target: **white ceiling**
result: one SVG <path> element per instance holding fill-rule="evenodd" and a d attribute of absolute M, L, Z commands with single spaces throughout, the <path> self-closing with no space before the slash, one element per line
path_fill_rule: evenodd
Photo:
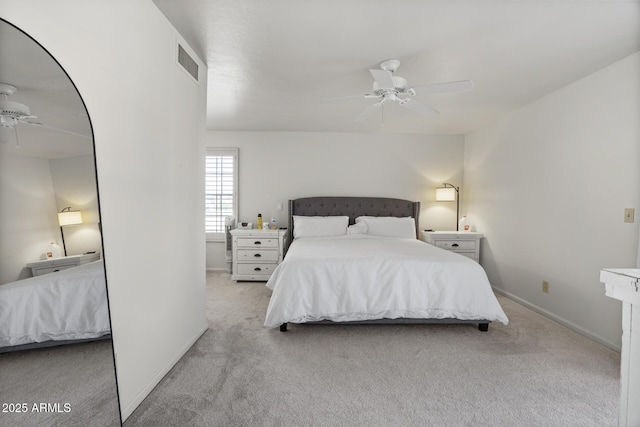
<path fill-rule="evenodd" d="M 18 123 L 18 135 L 19 147 L 16 147 L 16 138 L 14 133 L 3 130 L 3 140 L 7 138 L 8 142 L 0 143 L 0 152 L 11 152 L 23 155 L 47 158 L 69 157 L 93 153 L 93 143 L 90 123 L 81 99 L 72 83 L 56 61 L 37 43 L 23 33 L 4 21 L 0 20 L 0 82 L 10 84 L 18 88 L 17 92 L 10 97 L 9 101 L 18 102 L 26 105 L 31 109 L 31 114 L 37 116 L 33 121 L 55 128 L 86 135 L 86 139 L 61 131 Z"/>
<path fill-rule="evenodd" d="M 341 131 L 403 133 L 466 133 L 570 83 L 594 72 L 640 49 L 640 1 L 522 0 L 312 0 L 302 1 L 280 0 L 153 0 L 156 4 L 208 65 L 208 128 L 218 130 L 303 131 Z M 396 74 L 408 79 L 410 86 L 466 79 L 474 80 L 476 89 L 472 92 L 418 96 L 417 100 L 441 112 L 436 118 L 427 119 L 394 105 L 385 108 L 384 126 L 380 126 L 380 114 L 362 123 L 354 124 L 353 119 L 375 100 L 361 98 L 330 100 L 325 98 L 363 94 L 371 91 L 372 78 L 367 70 L 390 58 L 399 59 L 402 63 Z"/>

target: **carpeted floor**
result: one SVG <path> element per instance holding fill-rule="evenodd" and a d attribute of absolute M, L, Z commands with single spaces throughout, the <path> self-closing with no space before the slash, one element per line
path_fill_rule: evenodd
<path fill-rule="evenodd" d="M 120 426 L 120 420 L 114 371 L 112 347 L 111 340 L 86 343 L 0 354 L 0 426 L 14 427 L 49 426 L 81 427 L 94 426 Z M 16 412 L 16 404 L 26 404 L 26 412 Z"/>
<path fill-rule="evenodd" d="M 264 328 L 262 324 L 270 294 L 262 282 L 232 282 L 226 273 L 209 272 L 207 276 L 207 308 L 209 329 L 127 420 L 126 426 L 536 426 L 617 426 L 619 391 L 619 354 L 525 308 L 505 298 L 499 299 L 510 320 L 510 325 L 492 324 L 486 334 L 469 325 L 291 325 L 286 333 Z"/>

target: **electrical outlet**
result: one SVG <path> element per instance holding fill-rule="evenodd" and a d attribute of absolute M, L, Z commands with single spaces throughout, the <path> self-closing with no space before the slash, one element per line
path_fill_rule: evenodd
<path fill-rule="evenodd" d="M 549 293 L 549 282 L 545 280 L 543 281 L 542 282 L 542 291 L 545 293 Z"/>
<path fill-rule="evenodd" d="M 634 223 L 634 211 L 636 211 L 632 208 L 625 208 L 624 215 L 624 222 L 627 223 Z"/>

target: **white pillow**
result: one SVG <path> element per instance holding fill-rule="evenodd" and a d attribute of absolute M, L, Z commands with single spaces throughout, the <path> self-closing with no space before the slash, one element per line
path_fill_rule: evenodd
<path fill-rule="evenodd" d="M 293 218 L 294 238 L 309 237 L 323 237 L 345 235 L 347 234 L 347 230 L 349 218 L 348 216 L 327 216 L 323 217 L 319 216 L 298 216 L 294 215 Z"/>
<path fill-rule="evenodd" d="M 365 224 L 367 228 L 367 234 L 381 236 L 404 238 L 416 238 L 416 234 L 415 219 L 411 217 L 383 217 L 361 216 L 355 219 L 357 224 Z"/>
<path fill-rule="evenodd" d="M 348 226 L 347 230 L 347 234 L 349 235 L 360 234 L 367 234 L 368 229 L 366 224 L 364 222 L 360 222 L 362 223 L 359 223 Z"/>

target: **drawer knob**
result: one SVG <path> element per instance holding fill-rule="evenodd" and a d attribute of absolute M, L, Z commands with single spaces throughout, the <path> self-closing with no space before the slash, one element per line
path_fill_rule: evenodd
<path fill-rule="evenodd" d="M 254 241 L 255 246 L 256 245 L 260 245 L 261 243 L 261 241 Z"/>
<path fill-rule="evenodd" d="M 261 257 L 261 254 L 257 253 L 253 255 L 255 256 L 253 257 L 257 257 L 257 258 Z"/>
<path fill-rule="evenodd" d="M 460 245 L 456 243 L 455 243 L 451 245 L 453 246 L 451 247 L 457 247 Z"/>
<path fill-rule="evenodd" d="M 259 267 L 257 267 L 253 269 L 255 270 L 253 271 L 259 271 L 263 270 Z"/>

